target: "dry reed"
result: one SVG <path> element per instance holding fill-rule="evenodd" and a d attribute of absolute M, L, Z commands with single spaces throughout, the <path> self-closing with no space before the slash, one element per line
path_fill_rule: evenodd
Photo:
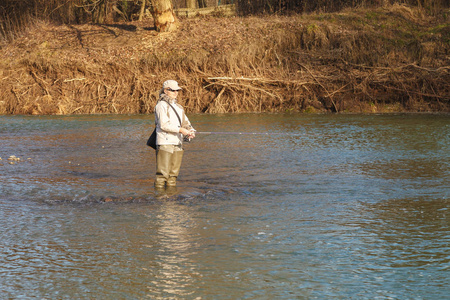
<path fill-rule="evenodd" d="M 371 112 L 396 111 L 450 111 L 450 97 L 449 24 L 444 25 L 417 8 L 396 5 L 372 10 L 349 10 L 334 14 L 233 18 L 206 17 L 181 21 L 180 29 L 176 32 L 159 34 L 147 29 L 135 31 L 133 23 L 129 24 L 56 26 L 48 23 L 40 23 L 29 33 L 0 49 L 0 114 L 42 114 L 151 113 L 157 100 L 157 95 L 162 82 L 169 78 L 177 79 L 183 86 L 182 100 L 189 112 L 218 113 L 233 112 L 332 111 L 336 112 L 355 111 Z M 146 28 L 145 22 L 139 27 Z"/>

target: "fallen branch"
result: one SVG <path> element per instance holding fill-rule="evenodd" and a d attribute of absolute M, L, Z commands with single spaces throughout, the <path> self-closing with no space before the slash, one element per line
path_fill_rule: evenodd
<path fill-rule="evenodd" d="M 66 82 L 79 81 L 86 80 L 86 78 L 75 78 L 73 79 L 66 79 L 62 82 Z"/>
<path fill-rule="evenodd" d="M 320 83 L 320 82 L 314 75 L 306 66 L 302 65 L 300 66 L 302 67 L 308 71 L 308 72 L 319 85 L 324 89 L 327 94 L 326 97 L 329 97 L 331 101 L 336 112 L 340 112 L 339 111 L 332 97 L 336 93 L 330 94 L 330 93 L 326 88 L 325 86 Z"/>
<path fill-rule="evenodd" d="M 215 82 L 205 86 L 207 87 L 212 85 L 216 85 L 232 87 L 242 87 L 246 88 L 250 90 L 254 90 L 262 92 L 272 97 L 277 98 L 281 101 L 279 102 L 283 102 L 283 100 L 280 96 L 269 92 L 264 89 L 249 85 L 245 84 L 230 83 L 228 82 L 222 84 L 219 82 Z"/>
<path fill-rule="evenodd" d="M 341 59 L 344 64 L 360 68 L 378 70 L 383 70 L 394 71 L 401 70 L 405 68 L 412 67 L 430 72 L 439 72 L 445 70 L 450 70 L 450 66 L 443 66 L 438 68 L 432 69 L 434 68 L 428 68 L 420 66 L 419 67 L 416 63 L 412 63 L 400 66 L 394 67 L 375 67 L 369 66 L 362 64 L 357 64 L 351 63 L 342 59 Z"/>
<path fill-rule="evenodd" d="M 287 80 L 275 80 L 263 78 L 254 78 L 234 77 L 209 77 L 206 79 L 211 80 L 228 80 L 232 81 L 236 80 L 249 81 L 257 81 L 263 83 L 274 83 L 293 84 L 298 85 L 315 84 L 313 83 L 308 81 L 304 82 L 295 81 Z"/>

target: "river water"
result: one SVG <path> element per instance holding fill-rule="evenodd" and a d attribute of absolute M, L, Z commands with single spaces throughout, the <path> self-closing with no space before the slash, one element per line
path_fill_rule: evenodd
<path fill-rule="evenodd" d="M 177 189 L 161 193 L 153 189 L 155 152 L 144 144 L 153 127 L 153 116 L 0 116 L 0 298 L 5 299 L 449 299 L 450 257 L 450 119 L 448 115 L 415 114 L 379 115 L 244 114 L 240 115 L 191 115 L 190 119 L 198 131 L 215 133 L 199 135 L 187 146 Z M 215 134 L 218 132 L 239 132 L 259 134 Z"/>

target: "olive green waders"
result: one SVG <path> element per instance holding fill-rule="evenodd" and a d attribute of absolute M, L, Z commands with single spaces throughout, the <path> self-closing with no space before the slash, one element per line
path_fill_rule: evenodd
<path fill-rule="evenodd" d="M 164 188 L 165 185 L 170 186 L 176 186 L 176 182 L 180 169 L 184 150 L 180 149 L 176 149 L 172 152 L 159 149 L 156 152 L 156 171 L 155 188 Z"/>

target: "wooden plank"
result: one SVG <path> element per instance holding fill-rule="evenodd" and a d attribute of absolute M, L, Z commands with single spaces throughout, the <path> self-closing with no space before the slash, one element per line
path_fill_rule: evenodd
<path fill-rule="evenodd" d="M 193 9 L 186 8 L 182 8 L 174 9 L 175 12 L 177 16 L 189 18 L 190 17 L 194 17 L 198 15 L 219 14 L 223 14 L 227 16 L 230 16 L 235 15 L 235 5 L 233 4 L 229 4 L 227 5 L 222 5 L 215 7 L 209 7 Z"/>

